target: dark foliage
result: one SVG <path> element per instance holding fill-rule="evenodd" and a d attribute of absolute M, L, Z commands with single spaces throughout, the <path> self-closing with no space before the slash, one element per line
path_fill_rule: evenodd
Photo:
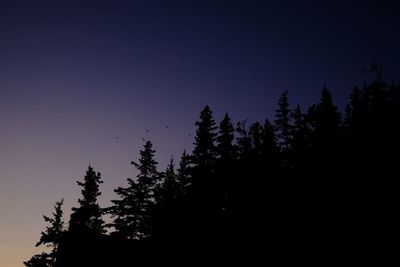
<path fill-rule="evenodd" d="M 44 245 L 51 249 L 49 253 L 42 252 L 44 253 L 38 255 L 34 255 L 28 262 L 24 262 L 25 266 L 30 267 L 43 267 L 54 266 L 58 253 L 58 248 L 61 241 L 65 232 L 64 224 L 63 219 L 63 212 L 62 210 L 63 200 L 62 200 L 55 203 L 55 210 L 52 215 L 52 217 L 43 216 L 45 222 L 49 223 L 50 225 L 46 227 L 45 231 L 41 233 L 40 241 L 35 245 L 38 246 Z"/>
<path fill-rule="evenodd" d="M 109 226 L 116 230 L 105 235 L 100 210 L 96 202 L 100 177 L 89 167 L 84 183 L 80 183 L 84 197 L 71 216 L 70 229 L 62 238 L 57 252 L 56 267 L 71 266 L 142 266 L 155 263 L 191 265 L 195 261 L 209 265 L 246 259 L 246 265 L 252 266 L 251 259 L 290 259 L 298 261 L 303 258 L 324 257 L 328 262 L 359 250 L 367 250 L 379 235 L 371 229 L 382 226 L 382 220 L 393 221 L 396 205 L 396 189 L 400 128 L 400 87 L 394 84 L 389 85 L 380 79 L 372 83 L 353 90 L 343 120 L 327 88 L 323 88 L 320 101 L 303 112 L 299 106 L 290 109 L 287 91 L 280 97 L 274 123 L 267 120 L 246 125 L 246 121 L 239 122 L 235 129 L 227 113 L 217 128 L 211 109 L 206 106 L 195 124 L 197 128 L 192 155 L 183 153 L 176 171 L 172 158 L 165 172 L 158 172 L 151 141 L 146 142 L 138 163 L 132 163 L 140 174 L 134 179 L 128 179 L 128 187 L 115 189 L 119 199 L 112 200 L 113 206 L 107 209 L 113 219 Z M 55 244 L 52 229 L 58 229 L 58 219 L 46 219 L 52 226 L 42 236 L 40 244 Z M 51 266 L 45 261 L 52 257 L 42 254 L 33 257 L 25 266 Z M 72 231 L 71 225 L 78 217 L 87 227 Z"/>
<path fill-rule="evenodd" d="M 96 233 L 101 234 L 106 232 L 104 225 L 104 221 L 102 217 L 103 212 L 99 205 L 96 198 L 102 194 L 99 190 L 99 185 L 104 182 L 101 179 L 101 174 L 98 172 L 96 173 L 91 166 L 89 166 L 85 176 L 83 182 L 77 181 L 78 185 L 82 187 L 81 193 L 83 198 L 78 200 L 80 206 L 77 208 L 72 208 L 73 213 L 71 215 L 69 226 L 70 230 L 74 230 L 74 228 L 86 228 Z"/>

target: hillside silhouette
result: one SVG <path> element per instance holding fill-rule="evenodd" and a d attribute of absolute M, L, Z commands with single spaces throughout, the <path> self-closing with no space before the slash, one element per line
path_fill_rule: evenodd
<path fill-rule="evenodd" d="M 252 123 L 245 121 L 233 123 L 228 113 L 219 124 L 214 120 L 212 110 L 206 105 L 195 124 L 194 148 L 192 152 L 184 151 L 178 160 L 171 159 L 166 170 L 160 170 L 154 158 L 156 152 L 151 141 L 145 141 L 139 157 L 132 165 L 139 173 L 137 177 L 128 178 L 125 184 L 115 189 L 116 197 L 110 207 L 100 207 L 96 199 L 100 194 L 101 174 L 89 166 L 83 180 L 78 182 L 83 191 L 78 206 L 74 208 L 67 226 L 62 219 L 62 201 L 56 202 L 54 213 L 50 217 L 44 216 L 47 227 L 36 244 L 48 246 L 50 251 L 34 256 L 23 264 L 30 267 L 113 266 L 140 266 L 160 264 L 169 264 L 191 266 L 197 264 L 226 264 L 243 260 L 250 266 L 252 260 L 263 258 L 264 262 L 278 260 L 282 263 L 288 260 L 299 262 L 303 259 L 321 257 L 330 262 L 340 257 L 355 256 L 360 251 L 368 252 L 381 237 L 387 235 L 384 224 L 393 220 L 396 205 L 400 127 L 400 85 L 383 81 L 380 74 L 375 81 L 353 89 L 344 113 L 340 113 L 327 87 L 323 88 L 319 102 L 304 110 L 297 106 L 289 106 L 289 92 L 283 92 L 278 101 L 278 107 L 274 118 Z M 103 215 L 109 215 L 112 221 L 105 223 Z"/>

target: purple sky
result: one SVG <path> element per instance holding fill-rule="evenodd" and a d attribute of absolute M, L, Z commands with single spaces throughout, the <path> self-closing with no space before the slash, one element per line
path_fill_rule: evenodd
<path fill-rule="evenodd" d="M 385 78 L 399 80 L 400 52 L 400 28 L 398 17 L 398 1 L 184 1 L 25 1 L 12 0 L 0 2 L 0 267 L 18 267 L 37 250 L 33 247 L 45 225 L 40 215 L 50 213 L 55 201 L 65 197 L 65 215 L 76 204 L 81 190 L 74 181 L 82 179 L 89 163 L 103 174 L 101 204 L 108 205 L 115 187 L 126 185 L 125 179 L 135 174 L 129 162 L 137 159 L 143 138 L 152 140 L 157 150 L 157 158 L 163 167 L 173 153 L 177 160 L 183 149 L 191 150 L 194 123 L 203 107 L 208 103 L 214 111 L 217 122 L 227 110 L 235 121 L 245 119 L 253 121 L 273 116 L 279 94 L 288 89 L 291 103 L 305 107 L 319 100 L 319 93 L 325 83 L 332 92 L 336 103 L 342 108 L 352 87 L 372 78 L 361 71 L 375 62 L 383 64 Z"/>

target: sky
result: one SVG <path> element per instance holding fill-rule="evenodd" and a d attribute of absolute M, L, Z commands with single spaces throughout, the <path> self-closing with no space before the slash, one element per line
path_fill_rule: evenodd
<path fill-rule="evenodd" d="M 126 186 L 126 177 L 134 177 L 135 172 L 130 162 L 137 159 L 144 139 L 152 140 L 157 151 L 156 157 L 162 170 L 171 156 L 177 160 L 184 149 L 191 151 L 195 130 L 194 123 L 204 105 L 210 105 L 218 123 L 227 111 L 235 122 L 246 119 L 250 122 L 273 117 L 279 95 L 286 89 L 289 93 L 289 100 L 292 105 L 299 105 L 304 109 L 318 101 L 322 87 L 326 85 L 332 93 L 335 102 L 342 110 L 353 86 L 369 81 L 374 75 L 362 72 L 376 62 L 383 65 L 384 78 L 400 80 L 400 23 L 398 19 L 399 1 L 366 0 L 362 1 L 298 1 L 292 0 L 270 1 L 235 0 L 229 1 L 123 1 L 115 0 L 101 1 L 37 1 L 1 0 L 0 5 L 0 267 L 22 267 L 22 262 L 41 250 L 34 247 L 45 227 L 41 214 L 51 214 L 55 201 L 65 198 L 66 222 L 72 206 L 76 206 L 81 191 L 75 181 L 82 180 L 89 163 L 103 175 L 101 205 L 106 207 L 115 195 L 112 190 L 118 186 Z"/>

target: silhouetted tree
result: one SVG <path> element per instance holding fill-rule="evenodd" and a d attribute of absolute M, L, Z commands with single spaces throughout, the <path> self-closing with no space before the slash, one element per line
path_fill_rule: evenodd
<path fill-rule="evenodd" d="M 211 174 L 215 166 L 216 153 L 216 149 L 215 142 L 217 134 L 214 132 L 217 128 L 215 122 L 213 118 L 212 112 L 207 105 L 202 111 L 200 115 L 200 120 L 195 123 L 197 127 L 195 139 L 194 148 L 192 155 L 192 162 L 193 166 L 194 174 L 197 178 L 201 178 L 206 179 L 205 176 Z"/>
<path fill-rule="evenodd" d="M 49 267 L 53 266 L 52 263 L 52 261 L 48 258 L 50 257 L 48 253 L 44 253 L 44 251 L 42 254 L 38 254 L 33 256 L 29 261 L 23 262 L 26 267 Z"/>
<path fill-rule="evenodd" d="M 237 139 L 236 137 L 237 149 L 238 157 L 241 162 L 241 165 L 246 165 L 249 160 L 252 143 L 251 138 L 248 132 L 248 130 L 246 126 L 246 121 L 239 121 L 236 127 L 236 131 L 238 134 Z"/>
<path fill-rule="evenodd" d="M 41 233 L 41 236 L 39 242 L 37 242 L 36 247 L 44 245 L 50 249 L 50 253 L 44 253 L 33 256 L 29 261 L 23 263 L 28 267 L 50 267 L 54 266 L 57 254 L 58 249 L 60 242 L 65 230 L 64 227 L 62 206 L 63 204 L 63 200 L 56 202 L 54 206 L 55 210 L 52 215 L 52 217 L 43 216 L 45 222 L 49 223 L 50 225 L 46 227 L 45 231 Z"/>
<path fill-rule="evenodd" d="M 290 147 L 292 139 L 292 127 L 290 114 L 290 110 L 288 100 L 288 92 L 284 91 L 280 97 L 278 101 L 278 108 L 275 115 L 275 123 L 276 135 L 278 143 L 283 151 L 287 151 Z"/>
<path fill-rule="evenodd" d="M 70 224 L 69 226 L 71 230 L 75 227 L 83 229 L 83 227 L 95 233 L 102 234 L 106 232 L 104 225 L 104 222 L 102 218 L 102 211 L 96 199 L 102 194 L 99 190 L 99 185 L 102 183 L 100 171 L 96 173 L 90 165 L 89 165 L 88 169 L 84 178 L 83 182 L 77 181 L 78 185 L 82 187 L 82 199 L 77 200 L 80 205 L 77 209 L 76 207 L 72 208 L 73 213 L 71 215 Z"/>
<path fill-rule="evenodd" d="M 325 86 L 322 91 L 321 100 L 312 112 L 314 112 L 311 115 L 314 120 L 314 147 L 318 150 L 322 151 L 326 149 L 334 147 L 337 143 L 338 139 L 340 136 L 340 115 L 337 108 L 333 103 L 331 94 Z"/>
<path fill-rule="evenodd" d="M 131 164 L 140 172 L 137 176 L 137 181 L 128 178 L 128 188 L 123 188 L 119 187 L 114 191 L 119 195 L 120 199 L 116 200 L 112 200 L 113 206 L 108 209 L 115 221 L 109 225 L 112 226 L 116 229 L 116 234 L 125 238 L 132 239 L 145 239 L 150 237 L 152 229 L 151 220 L 151 214 L 155 201 L 154 191 L 159 184 L 161 177 L 157 169 L 157 163 L 154 158 L 155 151 L 151 142 L 147 141 L 144 145 L 143 150 L 140 150 L 140 155 L 139 162 L 132 161 Z"/>
<path fill-rule="evenodd" d="M 232 189 L 234 176 L 234 166 L 236 158 L 236 149 L 234 145 L 234 134 L 235 130 L 231 122 L 231 119 L 227 113 L 226 113 L 223 119 L 220 123 L 219 128 L 219 133 L 216 139 L 217 143 L 217 177 L 218 175 L 217 184 L 219 197 L 220 207 L 220 213 L 225 213 L 228 205 L 228 198 L 231 198 Z"/>
<path fill-rule="evenodd" d="M 175 167 L 174 163 L 173 158 L 171 158 L 169 163 L 164 174 L 164 177 L 163 182 L 160 186 L 159 193 L 157 197 L 156 198 L 157 202 L 165 203 L 163 204 L 167 205 L 172 202 L 178 197 L 179 191 L 179 185 L 177 180 L 177 176 L 175 172 Z"/>
<path fill-rule="evenodd" d="M 191 158 L 192 167 L 191 169 L 192 173 L 191 200 L 192 209 L 190 212 L 193 227 L 199 229 L 197 232 L 193 231 L 191 232 L 201 238 L 212 235 L 210 227 L 212 227 L 212 222 L 215 218 L 218 208 L 216 204 L 217 203 L 218 195 L 215 185 L 216 173 L 215 174 L 216 162 L 216 154 L 217 150 L 215 144 L 217 134 L 215 132 L 217 128 L 213 116 L 212 112 L 207 105 L 200 114 L 200 118 L 195 124 L 197 127 L 194 145 L 194 149 Z"/>
<path fill-rule="evenodd" d="M 268 119 L 266 119 L 263 126 L 262 133 L 262 143 L 261 147 L 262 155 L 264 158 L 264 162 L 265 162 L 272 166 L 275 170 L 279 168 L 280 166 L 280 161 L 279 148 L 277 143 L 276 136 L 274 129 L 274 127 Z"/>
<path fill-rule="evenodd" d="M 307 119 L 306 115 L 302 112 L 299 105 L 291 112 L 291 116 L 293 123 L 292 138 L 291 145 L 291 149 L 289 157 L 295 176 L 300 177 L 307 175 L 306 173 L 310 163 L 310 159 L 311 135 L 311 130 L 309 125 Z"/>
<path fill-rule="evenodd" d="M 121 198 L 116 200 L 110 200 L 114 205 L 107 210 L 111 215 L 114 221 L 108 225 L 115 228 L 115 232 L 113 234 L 123 238 L 134 239 L 139 239 L 141 236 L 137 233 L 143 218 L 140 204 L 140 200 L 141 193 L 139 190 L 138 184 L 132 179 L 128 177 L 128 187 L 125 188 L 119 187 L 113 191 Z"/>
<path fill-rule="evenodd" d="M 220 162 L 222 162 L 223 165 L 228 164 L 232 164 L 232 163 L 235 158 L 235 149 L 233 144 L 234 138 L 234 134 L 235 130 L 232 124 L 231 119 L 227 113 L 226 113 L 224 117 L 219 126 L 219 133 L 216 139 L 217 143 L 218 158 Z"/>
<path fill-rule="evenodd" d="M 187 154 L 186 151 L 183 151 L 179 164 L 179 166 L 177 170 L 177 176 L 176 178 L 179 185 L 179 195 L 182 196 L 186 195 L 187 192 L 192 183 L 191 166 L 191 159 L 190 155 Z"/>
<path fill-rule="evenodd" d="M 163 182 L 156 188 L 155 195 L 156 204 L 153 206 L 152 215 L 152 224 L 154 227 L 153 235 L 156 239 L 160 240 L 161 239 L 166 240 L 169 238 L 176 238 L 179 229 L 175 227 L 179 224 L 179 212 L 178 201 L 182 201 L 181 196 L 181 186 L 178 182 L 174 163 L 173 158 L 171 158 L 169 163 L 167 166 L 166 171 L 162 173 L 163 177 Z"/>
<path fill-rule="evenodd" d="M 93 231 L 86 235 L 70 231 L 63 233 L 61 202 L 56 202 L 56 211 L 51 218 L 45 217 L 45 221 L 51 224 L 43 234 L 38 245 L 49 245 L 53 252 L 36 255 L 23 264 L 30 267 L 107 266 L 128 266 L 131 261 L 140 266 L 139 261 L 148 263 L 160 258 L 166 262 L 198 257 L 234 255 L 243 251 L 243 245 L 253 248 L 261 242 L 284 254 L 307 247 L 311 243 L 328 249 L 330 244 L 325 243 L 350 239 L 365 241 L 374 238 L 369 231 L 382 221 L 394 221 L 397 192 L 397 155 L 400 148 L 400 86 L 393 83 L 390 87 L 379 73 L 376 81 L 353 90 L 346 108 L 344 123 L 327 87 L 323 88 L 320 100 L 303 112 L 298 106 L 290 110 L 286 91 L 280 96 L 274 124 L 267 119 L 263 123 L 255 122 L 247 126 L 245 121 L 238 122 L 235 133 L 230 117 L 226 114 L 217 128 L 210 108 L 206 105 L 195 124 L 197 126 L 193 154 L 183 152 L 177 170 L 172 159 L 163 173 L 158 172 L 152 142 L 146 141 L 137 162 L 131 162 L 138 171 L 136 179 L 128 178 L 128 187 L 114 189 L 119 199 L 112 200 L 113 206 L 107 209 L 113 220 L 110 225 L 116 230 L 109 235 L 99 235 L 104 228 L 97 200 L 99 195 L 100 173 L 96 174 L 90 166 L 83 183 L 78 182 L 83 188 L 79 208 L 73 209 L 70 228 L 80 224 Z M 75 257 L 87 259 L 77 263 L 67 260 Z M 102 256 L 112 258 L 107 264 L 102 261 Z"/>

